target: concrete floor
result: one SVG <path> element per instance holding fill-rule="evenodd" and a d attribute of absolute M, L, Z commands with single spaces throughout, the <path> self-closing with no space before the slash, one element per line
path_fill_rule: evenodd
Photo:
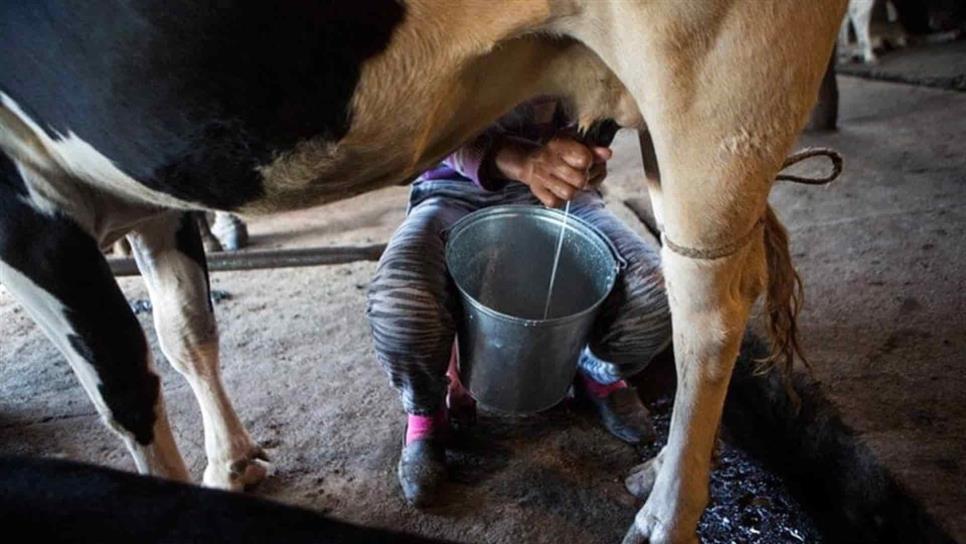
<path fill-rule="evenodd" d="M 805 137 L 803 143 L 834 146 L 847 158 L 842 181 L 825 190 L 787 185 L 776 188 L 772 201 L 790 229 L 793 253 L 805 283 L 808 302 L 799 322 L 816 378 L 845 423 L 907 492 L 924 505 L 958 542 L 966 542 L 966 343 L 966 152 L 966 94 L 840 77 L 841 101 L 840 129 L 837 134 Z"/>
<path fill-rule="evenodd" d="M 816 380 L 848 428 L 890 476 L 955 538 L 966 543 L 966 477 L 962 462 L 966 439 L 966 373 L 961 366 L 966 349 L 966 281 L 959 267 L 966 263 L 966 148 L 966 95 L 841 77 L 841 128 L 837 134 L 805 136 L 803 144 L 832 145 L 846 156 L 843 180 L 829 188 L 778 186 L 772 201 L 791 232 L 795 257 L 806 284 L 808 302 L 800 322 Z M 375 265 L 360 263 L 340 266 L 213 275 L 213 287 L 232 295 L 216 306 L 221 326 L 224 379 L 250 432 L 269 447 L 278 471 L 256 493 L 330 512 L 345 519 L 473 542 L 617 542 L 638 505 L 624 492 L 619 477 L 646 453 L 613 442 L 588 417 L 565 406 L 541 418 L 515 421 L 484 417 L 481 430 L 453 454 L 454 476 L 448 504 L 425 515 L 412 515 L 399 499 L 393 473 L 402 433 L 398 402 L 374 362 L 363 315 L 364 289 Z M 0 292 L 0 452 L 60 456 L 131 469 L 126 452 L 101 425 L 66 364 L 2 288 Z M 402 217 L 407 189 L 393 188 L 321 209 L 256 220 L 252 225 L 253 241 L 259 247 L 384 242 Z M 177 437 L 194 476 L 203 470 L 200 419 L 186 384 L 167 365 L 159 364 Z M 634 138 L 620 136 L 607 190 L 613 209 L 642 232 L 646 232 L 622 202 L 639 195 L 640 165 Z M 129 299 L 147 298 L 139 279 L 120 280 Z M 158 357 L 150 315 L 140 315 Z"/>
<path fill-rule="evenodd" d="M 901 82 L 952 90 L 966 91 L 966 39 L 944 43 L 927 45 L 923 44 L 892 50 L 881 55 L 876 63 L 870 64 L 849 60 L 840 61 L 837 68 L 838 73 L 880 80 Z"/>

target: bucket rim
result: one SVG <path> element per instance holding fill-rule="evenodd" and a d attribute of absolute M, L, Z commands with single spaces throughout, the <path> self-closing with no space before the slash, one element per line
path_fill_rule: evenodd
<path fill-rule="evenodd" d="M 580 319 L 596 311 L 613 290 L 624 261 L 610 240 L 594 226 L 572 214 L 568 218 L 568 228 L 573 228 L 583 234 L 596 239 L 606 248 L 613 261 L 613 270 L 603 295 L 585 309 L 579 312 L 549 319 L 528 319 L 503 313 L 486 306 L 465 290 L 458 279 L 449 272 L 450 267 L 451 241 L 455 239 L 472 224 L 494 215 L 521 213 L 528 216 L 542 216 L 552 219 L 559 224 L 563 223 L 564 211 L 537 205 L 519 204 L 505 204 L 490 207 L 475 211 L 461 218 L 447 230 L 446 245 L 444 254 L 448 273 L 462 296 L 474 308 L 487 315 L 512 323 L 533 327 L 541 327 L 556 326 Z"/>

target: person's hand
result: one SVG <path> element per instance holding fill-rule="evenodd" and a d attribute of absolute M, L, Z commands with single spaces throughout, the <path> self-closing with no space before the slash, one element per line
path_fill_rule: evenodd
<path fill-rule="evenodd" d="M 612 151 L 606 147 L 589 147 L 569 136 L 560 135 L 555 137 L 542 146 L 529 146 L 520 143 L 508 144 L 497 152 L 494 159 L 496 168 L 507 178 L 517 180 L 529 186 L 532 193 L 544 204 L 549 207 L 556 207 L 573 198 L 577 192 L 602 181 L 606 175 L 606 162 L 612 157 Z"/>
<path fill-rule="evenodd" d="M 603 158 L 595 153 L 595 158 L 594 163 L 588 173 L 588 186 L 596 186 L 601 184 L 607 176 L 607 160 L 612 156 L 612 152 L 609 148 L 601 147 L 593 147 L 592 150 L 598 150 L 602 149 L 609 152 L 606 159 Z"/>

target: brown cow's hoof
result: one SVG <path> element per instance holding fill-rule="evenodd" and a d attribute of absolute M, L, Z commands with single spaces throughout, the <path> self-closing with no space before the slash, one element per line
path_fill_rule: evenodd
<path fill-rule="evenodd" d="M 646 499 L 650 494 L 655 482 L 657 474 L 662 462 L 664 449 L 656 456 L 633 468 L 625 480 L 625 486 L 629 493 L 640 499 Z"/>
<path fill-rule="evenodd" d="M 622 540 L 622 544 L 700 544 L 697 535 L 693 529 L 685 532 L 665 523 L 647 513 L 646 506 L 635 516 L 635 520 Z"/>
<path fill-rule="evenodd" d="M 624 544 L 648 544 L 648 538 L 641 530 L 637 528 L 636 524 L 632 524 L 621 543 Z"/>

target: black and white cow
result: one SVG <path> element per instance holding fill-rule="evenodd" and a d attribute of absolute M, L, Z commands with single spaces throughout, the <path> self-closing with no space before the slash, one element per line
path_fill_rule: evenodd
<path fill-rule="evenodd" d="M 189 478 L 167 424 L 158 380 L 144 336 L 99 252 L 127 233 L 152 297 L 160 342 L 167 359 L 187 378 L 197 396 L 204 416 L 208 464 L 203 481 L 210 486 L 237 488 L 260 480 L 265 472 L 264 456 L 240 423 L 218 378 L 218 337 L 210 305 L 204 255 L 195 223 L 181 210 L 191 208 L 235 209 L 265 197 L 266 189 L 260 167 L 314 135 L 336 142 L 350 126 L 349 106 L 364 59 L 385 49 L 404 9 L 394 1 L 338 3 L 288 2 L 251 6 L 247 3 L 171 2 L 4 2 L 0 19 L 0 140 L 5 154 L 0 156 L 0 280 L 24 305 L 70 363 L 108 425 L 123 436 L 140 471 L 181 479 Z"/>
<path fill-rule="evenodd" d="M 196 227 L 183 213 L 198 208 L 258 213 L 312 206 L 409 180 L 523 100 L 539 94 L 560 95 L 583 128 L 605 117 L 649 133 L 661 175 L 649 171 L 648 187 L 666 235 L 663 256 L 672 312 L 679 387 L 668 447 L 642 471 L 654 484 L 626 542 L 690 542 L 706 500 L 711 450 L 732 365 L 751 304 L 764 291 L 780 356 L 794 353 L 795 283 L 783 230 L 766 203 L 771 183 L 811 108 L 845 8 L 845 0 L 690 0 L 522 0 L 500 4 L 479 0 L 284 0 L 273 2 L 230 0 L 1 0 L 0 15 L 0 278 L 66 357 L 107 424 L 123 437 L 141 471 L 182 480 L 188 477 L 167 422 L 159 384 L 145 340 L 99 250 L 127 234 L 152 298 L 161 347 L 169 361 L 188 379 L 203 411 L 207 460 L 205 484 L 236 489 L 265 476 L 264 456 L 240 423 L 219 380 L 217 331 L 210 306 L 204 256 Z"/>

